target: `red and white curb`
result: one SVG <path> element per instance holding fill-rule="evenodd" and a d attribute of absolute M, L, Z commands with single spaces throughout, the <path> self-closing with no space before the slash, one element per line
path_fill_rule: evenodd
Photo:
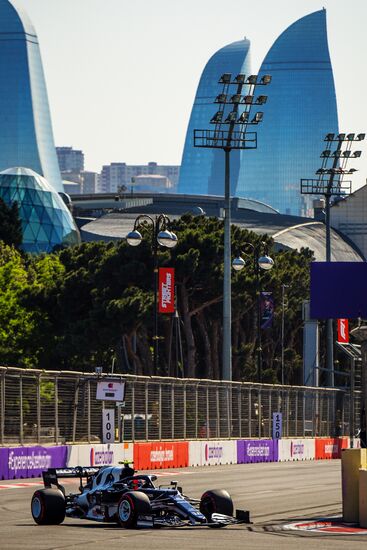
<path fill-rule="evenodd" d="M 321 519 L 319 520 L 314 520 L 292 523 L 282 526 L 282 530 L 313 532 L 329 534 L 337 534 L 360 535 L 367 535 L 367 529 L 358 527 L 356 524 L 345 523 L 339 519 Z"/>
<path fill-rule="evenodd" d="M 40 480 L 39 482 L 31 482 L 4 484 L 5 483 L 0 483 L 0 490 L 11 489 L 20 489 L 24 488 L 33 487 L 44 485 L 43 484 Z"/>

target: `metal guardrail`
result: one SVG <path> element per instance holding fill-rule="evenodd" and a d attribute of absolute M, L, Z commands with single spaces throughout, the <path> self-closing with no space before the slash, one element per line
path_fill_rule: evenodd
<path fill-rule="evenodd" d="M 117 406 L 116 423 L 116 438 L 120 441 L 139 441 L 185 439 L 272 438 L 272 412 L 283 412 L 283 437 L 292 437 L 348 435 L 356 432 L 350 425 L 351 401 L 356 406 L 359 399 L 359 391 L 353 398 L 347 391 L 332 389 L 215 381 L 195 379 L 181 379 L 124 375 L 102 375 L 65 371 L 45 371 L 0 367 L 0 445 L 37 443 L 42 444 L 53 444 L 83 442 L 101 442 L 102 407 L 115 407 L 115 403 L 96 401 L 96 382 L 103 377 L 126 380 L 126 394 L 124 406 Z"/>

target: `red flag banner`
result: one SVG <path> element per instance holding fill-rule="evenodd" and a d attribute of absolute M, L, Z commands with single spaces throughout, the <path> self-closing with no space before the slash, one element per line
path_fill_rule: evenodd
<path fill-rule="evenodd" d="M 338 342 L 341 343 L 349 343 L 349 332 L 348 319 L 338 319 Z"/>
<path fill-rule="evenodd" d="M 174 268 L 159 268 L 159 313 L 174 313 L 175 309 L 175 272 Z"/>

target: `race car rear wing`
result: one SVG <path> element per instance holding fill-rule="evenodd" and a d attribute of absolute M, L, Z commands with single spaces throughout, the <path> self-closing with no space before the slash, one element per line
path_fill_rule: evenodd
<path fill-rule="evenodd" d="M 101 467 L 82 467 L 78 466 L 73 468 L 50 468 L 42 473 L 43 480 L 45 488 L 50 488 L 54 485 L 59 488 L 62 488 L 58 480 L 61 478 L 76 478 L 80 480 L 80 487 L 82 487 L 83 478 L 86 478 L 87 482 L 94 475 L 98 473 Z"/>

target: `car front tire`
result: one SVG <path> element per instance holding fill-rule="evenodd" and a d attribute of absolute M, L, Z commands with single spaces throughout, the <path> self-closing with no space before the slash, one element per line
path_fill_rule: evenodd
<path fill-rule="evenodd" d="M 232 499 L 229 494 L 226 490 L 220 489 L 222 490 L 213 490 L 207 491 L 202 495 L 200 503 L 200 511 L 206 518 L 209 523 L 212 521 L 211 517 L 213 513 L 217 513 L 229 516 L 233 515 L 234 508 Z M 221 527 L 221 524 L 213 524 L 212 527 Z"/>
<path fill-rule="evenodd" d="M 147 495 L 139 491 L 131 491 L 122 495 L 118 504 L 117 515 L 117 520 L 120 526 L 126 528 L 132 528 L 136 526 L 139 515 L 151 514 L 151 508 L 150 501 Z"/>

